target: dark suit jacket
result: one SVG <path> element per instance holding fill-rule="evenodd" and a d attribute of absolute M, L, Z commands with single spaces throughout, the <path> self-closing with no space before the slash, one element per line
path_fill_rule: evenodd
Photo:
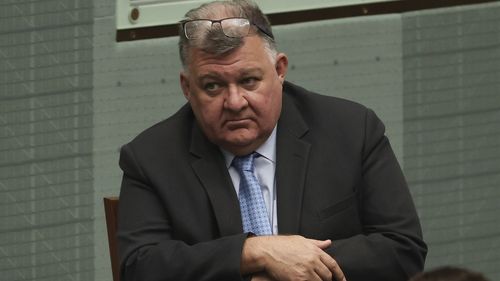
<path fill-rule="evenodd" d="M 372 111 L 358 104 L 340 99 L 318 95 L 286 82 L 284 88 L 283 107 L 277 130 L 277 194 L 279 234 L 299 234 L 309 238 L 333 240 L 333 246 L 327 250 L 339 263 L 349 281 L 402 281 L 422 269 L 426 252 L 417 215 L 403 175 L 384 133 L 384 126 Z M 170 118 L 148 129 L 122 148 L 120 165 L 124 173 L 120 196 L 118 233 L 122 280 L 224 281 L 242 280 L 239 272 L 241 249 L 247 234 L 243 234 L 238 200 L 219 148 L 208 141 L 197 125 L 190 107 L 186 105 Z"/>

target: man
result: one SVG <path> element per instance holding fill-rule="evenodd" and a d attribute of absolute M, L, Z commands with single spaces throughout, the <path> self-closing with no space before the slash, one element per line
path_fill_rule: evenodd
<path fill-rule="evenodd" d="M 288 62 L 286 55 L 277 51 L 269 22 L 256 5 L 246 1 L 208 3 L 188 12 L 181 26 L 179 47 L 183 69 L 180 75 L 181 87 L 188 103 L 171 117 L 147 130 L 122 148 L 120 165 L 124 173 L 120 198 L 118 233 L 122 280 L 350 280 L 405 280 L 422 269 L 426 250 L 415 210 L 400 168 L 384 134 L 384 126 L 371 110 L 349 101 L 317 95 L 285 81 Z"/>

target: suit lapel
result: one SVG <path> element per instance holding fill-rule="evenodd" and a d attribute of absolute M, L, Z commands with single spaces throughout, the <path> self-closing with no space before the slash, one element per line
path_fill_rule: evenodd
<path fill-rule="evenodd" d="M 238 199 L 226 167 L 224 159 L 217 146 L 208 141 L 195 122 L 192 131 L 192 136 L 190 152 L 194 156 L 191 163 L 193 169 L 207 193 L 213 209 L 219 230 L 221 236 L 234 235 L 232 234 L 242 233 L 242 225 Z"/>
<path fill-rule="evenodd" d="M 300 113 L 288 96 L 284 92 L 282 112 L 278 124 L 276 145 L 277 155 L 277 165 L 276 169 L 278 226 L 279 234 L 287 234 L 298 233 L 300 225 L 303 193 L 310 147 L 309 143 L 301 138 L 307 133 L 308 128 Z M 191 163 L 194 172 L 205 189 L 210 200 L 221 236 L 236 234 L 242 232 L 242 225 L 238 199 L 226 167 L 224 159 L 217 146 L 208 141 L 194 120 L 190 151 L 193 156 Z"/>
<path fill-rule="evenodd" d="M 283 98 L 283 109 L 278 123 L 276 147 L 277 151 L 277 168 L 276 172 L 277 194 L 278 229 L 280 234 L 289 234 L 298 233 L 302 206 L 303 191 L 305 182 L 306 172 L 310 147 L 309 143 L 301 139 L 307 132 L 308 128 L 300 113 L 291 100 L 284 93 Z"/>

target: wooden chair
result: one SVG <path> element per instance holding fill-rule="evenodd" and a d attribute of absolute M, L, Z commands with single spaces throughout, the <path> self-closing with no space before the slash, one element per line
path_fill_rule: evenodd
<path fill-rule="evenodd" d="M 116 238 L 117 230 L 117 224 L 118 204 L 119 200 L 118 197 L 104 197 L 104 205 L 106 221 L 109 247 L 113 278 L 113 281 L 119 281 L 119 269 L 120 271 L 117 243 L 117 236 Z"/>

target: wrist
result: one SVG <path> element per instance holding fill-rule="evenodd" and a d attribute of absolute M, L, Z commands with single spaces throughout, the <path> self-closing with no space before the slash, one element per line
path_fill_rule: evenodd
<path fill-rule="evenodd" d="M 241 258 L 241 274 L 249 274 L 264 271 L 265 267 L 265 256 L 262 249 L 262 243 L 265 238 L 266 237 L 252 236 L 246 239 L 243 245 L 242 253 Z"/>

